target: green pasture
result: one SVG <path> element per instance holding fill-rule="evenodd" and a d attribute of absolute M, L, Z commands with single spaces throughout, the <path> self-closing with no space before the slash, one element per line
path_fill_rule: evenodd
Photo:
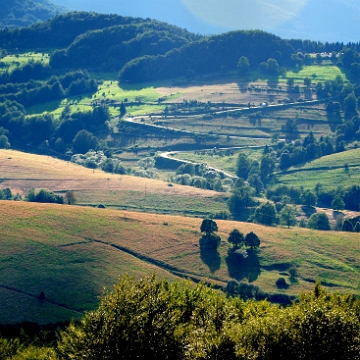
<path fill-rule="evenodd" d="M 42 323 L 64 321 L 73 318 L 79 319 L 84 312 L 94 308 L 105 288 L 110 289 L 118 280 L 119 274 L 128 273 L 137 276 L 157 270 L 165 274 L 161 269 L 141 261 L 130 255 L 121 251 L 116 251 L 110 246 L 92 241 L 87 239 L 98 239 L 102 240 L 108 229 L 130 231 L 136 232 L 138 226 L 137 222 L 128 224 L 97 215 L 90 208 L 84 211 L 68 212 L 65 207 L 42 209 L 26 209 L 18 208 L 17 215 L 13 217 L 9 214 L 14 210 L 10 206 L 8 215 L 0 218 L 5 227 L 0 239 L 0 289 L 2 309 L 0 313 L 1 322 L 15 323 L 26 320 Z M 46 301 L 39 301 L 38 296 L 43 290 Z"/>
<path fill-rule="evenodd" d="M 28 52 L 28 53 L 12 55 L 8 55 L 0 60 L 0 72 L 5 72 L 3 71 L 8 70 L 10 72 L 14 70 L 16 68 L 24 65 L 30 62 L 41 62 L 45 64 L 49 63 L 50 58 L 49 54 L 43 53 L 32 52 Z"/>
<path fill-rule="evenodd" d="M 345 82 L 347 79 L 346 74 L 342 72 L 340 68 L 334 65 L 312 65 L 308 66 L 304 66 L 299 70 L 291 70 L 286 72 L 286 79 L 293 78 L 297 82 L 303 83 L 303 79 L 308 78 L 312 79 L 312 82 L 316 83 L 320 81 L 321 82 L 334 80 L 338 74 Z"/>
<path fill-rule="evenodd" d="M 304 188 L 313 189 L 317 183 L 321 183 L 325 189 L 334 189 L 339 186 L 348 187 L 354 184 L 358 184 L 360 180 L 360 149 L 354 149 L 326 156 L 325 156 L 300 166 L 295 166 L 284 172 L 276 174 L 277 181 L 281 184 L 297 187 L 303 186 Z M 349 164 L 349 173 L 345 173 L 345 164 Z"/>
<path fill-rule="evenodd" d="M 317 183 L 321 183 L 326 190 L 334 189 L 340 186 L 344 187 L 348 187 L 354 184 L 359 184 L 360 180 L 360 166 L 355 167 L 350 167 L 349 175 L 345 174 L 344 167 L 333 169 L 325 169 L 291 172 L 293 173 L 276 174 L 277 184 L 298 187 L 302 186 L 306 189 L 314 189 Z"/>
<path fill-rule="evenodd" d="M 251 160 L 255 160 L 260 161 L 262 154 L 263 149 L 257 149 L 246 148 L 242 149 L 215 150 L 208 150 L 188 152 L 180 152 L 175 154 L 174 157 L 178 159 L 190 161 L 196 163 L 204 163 L 208 164 L 208 166 L 223 170 L 234 175 L 236 174 L 236 169 L 237 159 L 240 152 L 246 154 Z"/>
<path fill-rule="evenodd" d="M 299 278 L 294 283 L 287 277 L 287 282 L 294 288 L 302 284 L 319 280 L 324 284 L 331 287 L 333 291 L 340 292 L 345 292 L 358 293 L 360 289 L 360 284 L 358 276 L 360 269 L 355 260 L 360 256 L 360 246 L 357 240 L 359 235 L 353 235 L 341 232 L 323 232 L 306 229 L 292 228 L 294 229 L 280 230 L 276 233 L 277 240 L 272 244 L 268 244 L 268 249 L 261 252 L 261 264 L 268 269 L 262 280 L 259 284 L 263 283 L 266 279 L 270 280 L 273 275 L 273 270 L 287 264 L 296 266 L 299 273 Z M 284 274 L 286 277 L 286 270 Z"/>
<path fill-rule="evenodd" d="M 320 158 L 310 162 L 301 167 L 303 169 L 314 169 L 322 167 L 329 167 L 327 168 L 336 167 L 344 167 L 345 164 L 348 164 L 350 166 L 360 166 L 360 148 L 358 149 L 354 149 L 341 152 L 326 156 Z"/>
<path fill-rule="evenodd" d="M 108 207 L 138 211 L 170 214 L 176 214 L 192 216 L 213 216 L 218 213 L 229 210 L 226 203 L 227 198 L 226 194 L 217 196 L 200 197 L 160 194 L 153 192 L 149 188 L 145 188 L 138 191 L 122 190 L 80 190 L 75 192 L 78 203 L 84 205 L 96 206 L 99 204 L 104 204 Z"/>
<path fill-rule="evenodd" d="M 128 115 L 136 116 L 161 112 L 166 108 L 158 100 L 161 96 L 156 91 L 153 86 L 139 89 L 135 87 L 126 89 L 120 88 L 116 79 L 103 81 L 95 93 L 81 95 L 67 98 L 60 101 L 54 101 L 32 106 L 27 109 L 27 114 L 35 114 L 50 113 L 59 118 L 65 106 L 69 105 L 71 112 L 87 111 L 91 110 L 91 107 L 94 102 L 105 103 L 109 105 L 110 114 L 114 117 L 119 116 L 121 102 L 125 103 Z M 165 99 L 169 100 L 180 96 L 180 94 L 174 94 Z"/>

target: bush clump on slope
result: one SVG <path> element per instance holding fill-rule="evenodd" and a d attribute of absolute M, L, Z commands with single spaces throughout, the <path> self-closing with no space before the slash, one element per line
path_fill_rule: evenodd
<path fill-rule="evenodd" d="M 351 296 L 329 295 L 317 284 L 313 292 L 301 296 L 300 302 L 285 308 L 270 304 L 266 301 L 256 302 L 252 301 L 246 302 L 236 298 L 228 298 L 222 293 L 201 284 L 194 287 L 184 282 L 170 282 L 152 276 L 136 282 L 128 277 L 123 278 L 111 294 L 104 296 L 98 309 L 85 315 L 80 325 L 72 325 L 62 334 L 58 347 L 58 355 L 60 359 L 84 358 L 89 359 L 250 359 L 359 359 L 360 341 L 359 333 L 360 327 L 359 315 L 360 303 Z"/>

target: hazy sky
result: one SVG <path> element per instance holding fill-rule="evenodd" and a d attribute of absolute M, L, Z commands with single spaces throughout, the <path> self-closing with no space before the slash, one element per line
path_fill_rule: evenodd
<path fill-rule="evenodd" d="M 261 29 L 275 34 L 285 38 L 297 38 L 324 41 L 330 41 L 355 42 L 360 41 L 360 0 L 99 0 L 53 0 L 53 2 L 75 10 L 93 11 L 103 13 L 115 13 L 119 15 L 158 19 L 187 29 L 193 32 L 201 34 L 215 34 L 231 30 L 254 29 Z"/>
<path fill-rule="evenodd" d="M 194 16 L 212 25 L 226 27 L 230 29 L 249 29 L 260 28 L 266 30 L 271 30 L 276 26 L 294 18 L 299 14 L 299 12 L 308 0 L 221 0 L 182 0 L 183 3 Z"/>

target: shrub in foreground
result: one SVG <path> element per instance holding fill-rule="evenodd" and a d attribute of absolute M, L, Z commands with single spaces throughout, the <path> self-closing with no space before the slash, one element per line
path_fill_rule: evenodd
<path fill-rule="evenodd" d="M 329 295 L 317 284 L 313 292 L 302 295 L 299 302 L 287 307 L 273 305 L 266 301 L 242 301 L 236 298 L 226 298 L 224 294 L 201 284 L 194 286 L 184 282 L 171 282 L 151 276 L 138 282 L 124 276 L 111 294 L 104 296 L 98 309 L 85 315 L 80 325 L 71 325 L 61 336 L 57 351 L 60 359 L 188 359 L 244 360 L 249 359 L 359 359 L 360 343 L 359 329 L 360 302 L 351 296 Z"/>

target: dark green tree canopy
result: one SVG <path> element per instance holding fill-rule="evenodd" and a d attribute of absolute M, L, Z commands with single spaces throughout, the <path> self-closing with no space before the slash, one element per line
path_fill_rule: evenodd
<path fill-rule="evenodd" d="M 328 216 L 327 217 L 326 213 L 315 213 L 311 215 L 308 222 L 308 227 L 312 229 L 321 230 L 330 230 L 330 224 Z"/>
<path fill-rule="evenodd" d="M 270 226 L 277 223 L 277 213 L 274 204 L 267 201 L 267 202 L 263 203 L 256 208 L 254 216 L 254 220 L 259 223 Z"/>
<path fill-rule="evenodd" d="M 237 64 L 237 69 L 239 74 L 241 75 L 245 75 L 249 73 L 250 69 L 250 64 L 249 59 L 245 56 L 241 56 Z"/>
<path fill-rule="evenodd" d="M 218 231 L 218 227 L 216 222 L 210 219 L 204 219 L 200 227 L 200 230 L 203 234 L 204 232 L 206 236 L 210 236 L 212 234 Z"/>
<path fill-rule="evenodd" d="M 234 248 L 236 248 L 240 246 L 243 243 L 245 238 L 244 237 L 243 233 L 241 232 L 237 229 L 233 229 L 229 235 L 228 240 L 229 243 L 233 244 Z"/>
<path fill-rule="evenodd" d="M 90 150 L 96 150 L 98 146 L 98 139 L 91 133 L 86 130 L 82 130 L 78 132 L 73 141 L 73 144 L 74 152 L 84 154 Z"/>
<path fill-rule="evenodd" d="M 296 225 L 297 222 L 296 217 L 296 213 L 294 207 L 287 205 L 285 205 L 281 210 L 279 214 L 281 222 L 287 226 L 289 229 L 291 225 L 292 226 Z"/>
<path fill-rule="evenodd" d="M 246 235 L 244 241 L 245 239 L 245 244 L 250 247 L 251 250 L 255 250 L 253 249 L 256 248 L 260 246 L 260 238 L 253 232 L 251 232 Z"/>

